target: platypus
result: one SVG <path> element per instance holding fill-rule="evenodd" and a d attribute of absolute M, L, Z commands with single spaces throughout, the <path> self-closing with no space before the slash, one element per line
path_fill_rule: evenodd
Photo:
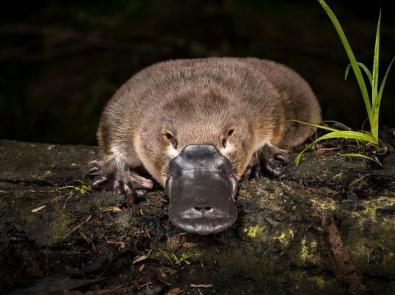
<path fill-rule="evenodd" d="M 308 83 L 298 74 L 284 65 L 268 60 L 253 58 L 202 58 L 173 60 L 157 63 L 142 70 L 130 78 L 114 95 L 104 109 L 97 134 L 101 157 L 94 162 L 90 173 L 95 175 L 94 186 L 111 184 L 115 190 L 121 190 L 132 202 L 136 192 L 152 189 L 154 180 L 143 176 L 138 172 L 142 166 L 164 189 L 169 199 L 169 219 L 177 226 L 185 231 L 203 235 L 223 231 L 234 223 L 237 217 L 237 209 L 235 201 L 239 181 L 244 177 L 261 176 L 263 170 L 277 177 L 290 173 L 292 165 L 287 155 L 287 150 L 304 142 L 315 131 L 310 126 L 298 124 L 295 120 L 318 124 L 321 120 L 320 106 Z"/>

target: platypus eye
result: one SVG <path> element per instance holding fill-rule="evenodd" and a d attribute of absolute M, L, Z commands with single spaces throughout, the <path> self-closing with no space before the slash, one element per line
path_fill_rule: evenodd
<path fill-rule="evenodd" d="M 169 131 L 166 131 L 164 134 L 165 138 L 172 144 L 175 149 L 177 148 L 178 144 L 177 140 L 173 134 Z"/>

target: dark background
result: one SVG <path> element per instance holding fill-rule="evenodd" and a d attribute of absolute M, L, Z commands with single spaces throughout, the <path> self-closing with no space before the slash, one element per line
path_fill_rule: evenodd
<path fill-rule="evenodd" d="M 366 117 L 363 103 L 353 75 L 344 82 L 344 72 L 347 62 L 345 53 L 329 19 L 316 0 L 176 0 L 121 0 L 103 1 L 63 0 L 54 1 L 33 0 L 29 1 L 9 1 L 0 5 L 0 138 L 41 142 L 95 144 L 95 133 L 103 106 L 119 86 L 140 69 L 155 62 L 173 58 L 220 56 L 253 56 L 271 59 L 287 64 L 299 72 L 310 82 L 322 105 L 324 118 L 343 122 L 353 128 L 361 129 Z M 383 10 L 381 62 L 383 71 L 395 52 L 395 18 L 389 1 L 356 1 L 334 0 L 328 2 L 340 20 L 359 60 L 371 67 L 376 22 L 380 6 Z M 395 74 L 391 73 L 388 79 L 382 107 L 381 124 L 395 127 Z"/>

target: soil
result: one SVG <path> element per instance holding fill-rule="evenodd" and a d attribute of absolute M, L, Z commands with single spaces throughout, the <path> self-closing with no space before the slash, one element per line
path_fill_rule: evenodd
<path fill-rule="evenodd" d="M 207 236 L 198 236 L 181 232 L 170 223 L 166 214 L 168 202 L 162 188 L 155 189 L 131 207 L 126 207 L 124 197 L 109 191 L 91 191 L 91 180 L 85 176 L 89 161 L 96 157 L 96 148 L 85 146 L 69 146 L 0 141 L 0 293 L 9 294 L 331 294 L 393 293 L 395 289 L 395 174 L 394 129 L 386 133 L 388 143 L 379 152 L 370 147 L 363 147 L 371 156 L 374 151 L 383 164 L 382 168 L 368 159 L 343 157 L 339 155 L 343 150 L 352 151 L 356 148 L 338 141 L 318 146 L 304 155 L 296 173 L 285 179 L 271 179 L 267 177 L 241 182 L 238 197 L 239 218 L 235 225 L 223 233 Z"/>

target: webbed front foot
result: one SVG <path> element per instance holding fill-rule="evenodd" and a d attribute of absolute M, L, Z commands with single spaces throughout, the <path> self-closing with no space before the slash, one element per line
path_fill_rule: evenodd
<path fill-rule="evenodd" d="M 277 178 L 283 178 L 292 175 L 296 172 L 296 167 L 292 160 L 291 160 L 289 156 L 288 151 L 274 147 L 276 146 L 267 145 L 255 153 L 255 154 L 243 177 L 245 179 L 259 178 L 265 176 L 265 175 Z"/>
<path fill-rule="evenodd" d="M 92 187 L 95 189 L 104 189 L 111 190 L 117 193 L 121 193 L 125 195 L 128 204 L 134 204 L 136 199 L 145 195 L 147 191 L 153 188 L 153 181 L 140 175 L 129 167 L 126 163 L 119 163 L 116 165 L 111 161 L 95 160 L 90 163 L 90 167 L 88 171 L 89 176 L 93 177 Z"/>
<path fill-rule="evenodd" d="M 296 166 L 293 162 L 289 157 L 288 153 L 281 153 L 279 154 L 274 154 L 265 160 L 264 166 L 266 171 L 271 175 L 274 177 L 278 178 L 282 178 L 293 175 L 296 171 Z"/>

